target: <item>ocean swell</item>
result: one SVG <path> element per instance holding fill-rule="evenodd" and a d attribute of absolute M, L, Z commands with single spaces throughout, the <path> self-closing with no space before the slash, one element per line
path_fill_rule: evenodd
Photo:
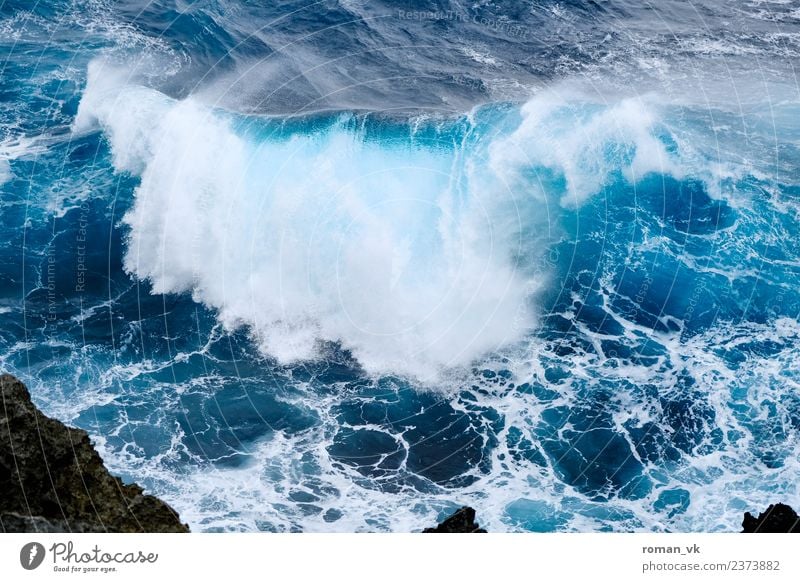
<path fill-rule="evenodd" d="M 331 342 L 350 352 L 366 371 L 432 381 L 446 371 L 466 367 L 484 355 L 514 348 L 536 328 L 536 295 L 550 275 L 546 269 L 532 267 L 558 237 L 561 207 L 579 205 L 618 176 L 632 183 L 653 172 L 681 177 L 676 155 L 659 136 L 656 115 L 641 98 L 603 104 L 546 92 L 521 107 L 484 108 L 462 118 L 415 118 L 410 121 L 348 114 L 302 118 L 247 118 L 211 108 L 191 98 L 176 101 L 152 89 L 126 82 L 125 76 L 101 61 L 92 64 L 73 130 L 78 134 L 101 128 L 110 142 L 115 169 L 141 177 L 134 204 L 122 220 L 129 230 L 124 266 L 129 273 L 152 283 L 154 293 L 191 293 L 194 299 L 216 309 L 227 330 L 245 325 L 264 353 L 285 364 L 318 358 Z"/>
<path fill-rule="evenodd" d="M 175 101 L 153 90 L 132 86 L 111 86 L 99 70 L 91 73 L 74 128 L 81 133 L 99 124 L 110 140 L 115 168 L 141 176 L 134 205 L 122 220 L 130 230 L 124 264 L 129 273 L 152 282 L 154 293 L 192 293 L 194 298 L 216 309 L 227 329 L 246 324 L 263 351 L 283 363 L 310 359 L 329 341 L 342 345 L 367 371 L 426 378 L 517 342 L 534 325 L 527 306 L 542 280 L 519 261 L 540 251 L 535 238 L 522 237 L 522 231 L 544 218 L 538 199 L 516 194 L 487 169 L 485 148 L 468 122 L 445 121 L 439 128 L 415 131 L 410 126 L 362 120 L 346 115 L 316 121 L 310 129 L 292 121 L 237 118 L 202 106 L 191 99 Z"/>
<path fill-rule="evenodd" d="M 780 498 L 797 507 L 800 244 L 800 102 L 794 77 L 800 22 L 787 3 L 705 3 L 703 20 L 683 2 L 637 3 L 432 4 L 418 8 L 373 2 L 279 3 L 72 0 L 0 4 L 0 43 L 8 52 L 0 77 L 0 349 L 0 364 L 25 381 L 41 410 L 88 431 L 110 469 L 170 502 L 196 531 L 413 531 L 429 525 L 461 504 L 472 505 L 490 531 L 730 531 L 743 512 Z"/>

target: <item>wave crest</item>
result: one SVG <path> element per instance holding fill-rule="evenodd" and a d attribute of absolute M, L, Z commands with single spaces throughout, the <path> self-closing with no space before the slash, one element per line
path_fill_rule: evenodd
<path fill-rule="evenodd" d="M 126 84 L 94 64 L 75 125 L 76 132 L 102 128 L 110 141 L 115 168 L 141 176 L 133 206 L 123 219 L 130 229 L 124 268 L 135 276 L 152 281 L 154 293 L 192 292 L 194 298 L 218 310 L 220 320 L 230 328 L 247 324 L 264 352 L 285 363 L 314 358 L 326 342 L 336 342 L 353 354 L 368 372 L 401 374 L 425 380 L 516 342 L 530 330 L 535 320 L 529 305 L 532 292 L 541 285 L 542 276 L 520 265 L 538 247 L 530 232 L 531 222 L 547 222 L 539 201 L 525 194 L 517 195 L 487 169 L 485 146 L 464 123 L 447 123 L 435 131 L 415 131 L 410 125 L 382 122 L 368 131 L 361 120 L 348 115 L 322 121 L 315 127 L 283 121 L 243 119 L 207 108 L 190 99 L 175 101 L 155 91 Z"/>

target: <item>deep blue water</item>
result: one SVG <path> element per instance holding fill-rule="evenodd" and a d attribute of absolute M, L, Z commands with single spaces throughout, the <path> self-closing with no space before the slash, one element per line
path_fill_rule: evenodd
<path fill-rule="evenodd" d="M 87 0 L 32 2 L 0 1 L 0 361 L 2 369 L 23 378 L 46 413 L 88 430 L 112 470 L 169 501 L 195 531 L 409 531 L 423 528 L 461 504 L 471 504 L 490 531 L 733 531 L 744 512 L 777 501 L 798 504 L 800 321 L 800 92 L 794 66 L 800 54 L 800 6 L 792 2 L 583 2 L 334 2 L 157 2 Z"/>

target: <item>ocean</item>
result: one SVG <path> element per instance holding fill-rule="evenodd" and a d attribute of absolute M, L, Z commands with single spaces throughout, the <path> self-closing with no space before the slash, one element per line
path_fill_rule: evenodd
<path fill-rule="evenodd" d="M 244 0 L 0 0 L 0 368 L 24 380 L 43 412 L 87 431 L 112 472 L 169 502 L 194 531 L 419 531 L 466 504 L 489 531 L 737 531 L 744 511 L 762 511 L 770 502 L 800 503 L 800 319 L 800 4 L 792 0 L 612 1 L 284 1 L 271 4 Z"/>

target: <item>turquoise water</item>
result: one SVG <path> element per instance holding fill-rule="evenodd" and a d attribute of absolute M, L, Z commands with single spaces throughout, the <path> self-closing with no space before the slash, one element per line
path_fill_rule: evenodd
<path fill-rule="evenodd" d="M 162 4 L 40 3 L 33 10 L 2 3 L 0 92 L 0 363 L 25 381 L 46 413 L 88 430 L 112 470 L 169 501 L 196 531 L 408 531 L 422 528 L 462 503 L 477 507 L 479 521 L 493 531 L 732 531 L 743 513 L 777 500 L 797 502 L 798 359 L 800 102 L 790 72 L 798 41 L 797 15 L 778 6 L 741 12 L 729 37 L 702 36 L 677 6 L 664 12 L 679 39 L 661 38 L 636 7 L 552 4 L 514 15 L 522 29 L 500 28 L 500 8 L 483 7 L 480 18 L 407 18 L 385 7 L 385 29 L 348 5 L 331 4 L 322 12 L 293 5 L 262 13 L 244 3 Z M 405 58 L 385 53 L 398 22 L 425 44 L 466 36 L 465 50 L 406 48 Z M 562 24 L 561 44 L 546 45 L 520 32 L 543 22 Z M 520 60 L 524 53 L 568 65 L 541 70 Z M 393 83 L 358 84 L 379 71 L 397 74 Z M 328 60 L 357 46 L 363 51 L 338 68 Z M 296 40 L 328 26 L 334 36 Z M 285 57 L 305 73 L 292 80 Z M 637 49 L 631 38 L 661 39 Z M 266 45 L 295 40 L 294 49 Z"/>

